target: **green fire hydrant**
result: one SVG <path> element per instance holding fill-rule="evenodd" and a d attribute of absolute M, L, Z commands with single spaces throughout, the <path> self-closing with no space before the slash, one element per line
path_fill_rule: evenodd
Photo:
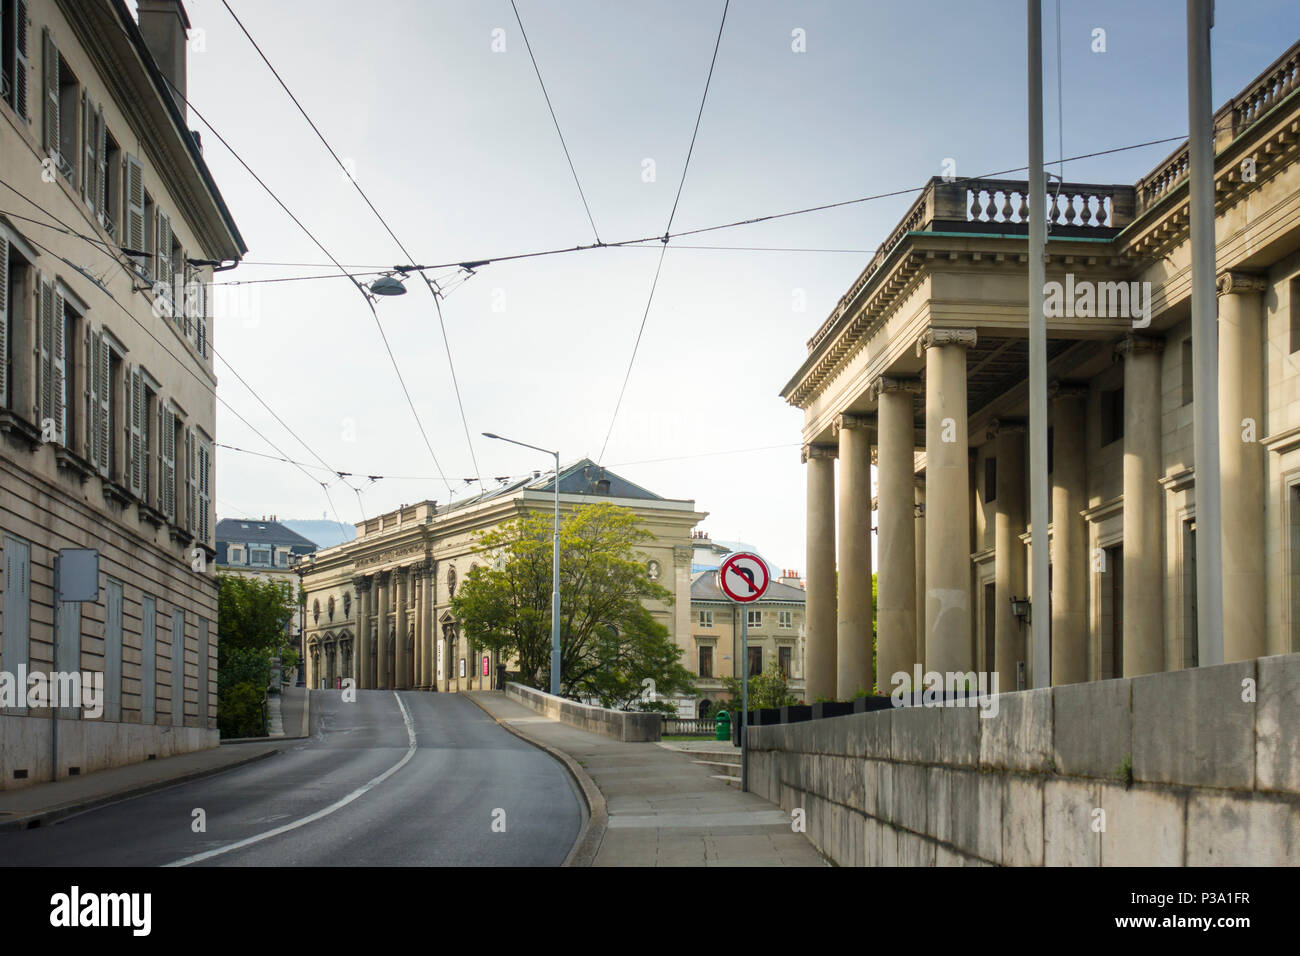
<path fill-rule="evenodd" d="M 729 741 L 732 735 L 730 714 L 725 709 L 718 712 L 715 718 L 715 741 Z"/>

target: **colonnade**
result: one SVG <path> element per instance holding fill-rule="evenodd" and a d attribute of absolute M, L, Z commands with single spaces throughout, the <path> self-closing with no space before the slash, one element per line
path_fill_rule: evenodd
<path fill-rule="evenodd" d="M 879 376 L 869 383 L 866 397 L 876 404 L 875 414 L 843 413 L 832 424 L 836 444 L 805 444 L 801 458 L 807 466 L 806 700 L 851 698 L 860 687 L 890 693 L 892 675 L 920 664 L 924 671 L 971 672 L 980 664 L 972 629 L 973 480 L 967 429 L 967 351 L 978 343 L 975 330 L 930 328 L 917 344 L 925 354 L 924 382 L 918 377 Z M 1054 685 L 1098 678 L 1089 619 L 1090 574 L 1099 570 L 1088 523 L 1088 384 L 1057 381 L 1051 385 L 1049 415 L 1053 430 L 1051 482 L 1051 588 L 1049 608 L 1033 608 L 1029 626 L 1013 613 L 1011 597 L 1028 597 L 1026 430 L 1023 420 L 995 420 L 988 436 L 996 442 L 994 652 L 985 669 L 997 670 L 1000 690 L 1015 689 L 1019 661 L 1031 675 L 1032 623 L 1050 626 L 1051 675 Z M 1264 545 L 1265 451 L 1254 431 L 1262 428 L 1263 279 L 1227 272 L 1220 278 L 1219 385 L 1223 518 L 1224 660 L 1241 660 L 1266 654 Z M 1115 360 L 1123 363 L 1122 670 L 1128 678 L 1179 666 L 1166 646 L 1167 512 L 1164 487 L 1162 337 L 1130 333 L 1115 345 Z M 876 444 L 878 464 L 877 668 L 871 673 L 871 445 Z M 919 490 L 916 482 L 913 395 L 921 393 L 925 404 L 925 482 Z"/>
<path fill-rule="evenodd" d="M 435 576 L 433 562 L 419 562 L 358 576 L 353 579 L 359 598 L 359 623 L 356 680 L 360 689 L 434 689 L 435 681 L 430 665 L 435 655 L 435 643 L 438 639 L 434 626 Z"/>

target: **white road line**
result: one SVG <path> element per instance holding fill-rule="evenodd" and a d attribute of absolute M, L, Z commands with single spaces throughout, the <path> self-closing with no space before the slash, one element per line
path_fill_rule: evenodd
<path fill-rule="evenodd" d="M 408 750 L 401 760 L 384 772 L 329 806 L 293 822 L 224 846 L 219 847 L 166 864 L 165 867 L 178 867 L 185 866 L 228 853 L 296 829 L 328 816 L 359 798 L 394 774 L 409 762 L 416 753 L 416 735 L 410 715 L 400 697 L 394 691 L 394 696 L 401 711 L 408 736 Z"/>

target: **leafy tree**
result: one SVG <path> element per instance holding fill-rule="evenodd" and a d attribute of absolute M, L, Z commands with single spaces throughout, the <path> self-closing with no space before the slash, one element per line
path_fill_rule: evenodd
<path fill-rule="evenodd" d="M 631 510 L 605 502 L 576 508 L 562 520 L 560 539 L 561 647 L 561 693 L 568 697 L 595 697 L 607 706 L 646 707 L 642 698 L 645 679 L 653 680 L 656 696 L 692 692 L 691 675 L 678 663 L 682 651 L 669 640 L 667 632 L 644 607 L 646 601 L 672 602 L 672 592 L 647 578 L 644 555 L 637 549 L 653 537 Z M 470 571 L 452 601 L 452 611 L 462 624 L 467 642 L 515 660 L 522 683 L 542 690 L 550 687 L 553 516 L 544 512 L 528 512 L 505 524 L 477 534 L 477 546 L 491 561 Z"/>
<path fill-rule="evenodd" d="M 284 648 L 287 627 L 293 614 L 293 585 L 233 575 L 218 575 L 218 726 L 222 737 L 260 736 L 265 733 L 262 705 L 270 677 L 270 659 Z"/>
<path fill-rule="evenodd" d="M 761 674 L 750 677 L 748 683 L 748 705 L 751 710 L 797 705 L 800 701 L 790 692 L 787 678 L 776 661 L 772 661 Z M 742 702 L 742 693 L 741 680 L 728 676 L 721 679 L 731 700 L 728 706 L 739 710 Z"/>

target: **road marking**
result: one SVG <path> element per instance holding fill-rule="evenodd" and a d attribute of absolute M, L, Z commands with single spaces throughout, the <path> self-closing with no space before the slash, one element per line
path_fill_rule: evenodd
<path fill-rule="evenodd" d="M 416 753 L 416 737 L 411 717 L 400 697 L 394 692 L 408 735 L 408 750 L 401 760 L 384 772 L 329 806 L 293 822 L 233 843 L 184 858 L 164 865 L 169 868 L 185 866 L 236 850 L 293 830 L 328 816 L 354 801 L 390 777 L 408 763 Z"/>

